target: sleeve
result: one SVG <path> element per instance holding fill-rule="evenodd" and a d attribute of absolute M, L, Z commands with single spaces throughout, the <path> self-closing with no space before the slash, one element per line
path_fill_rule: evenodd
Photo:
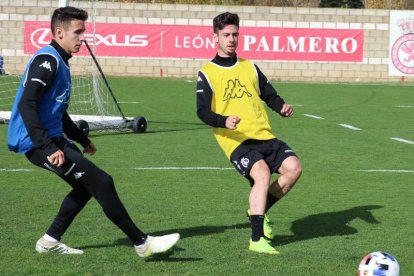
<path fill-rule="evenodd" d="M 223 116 L 212 111 L 211 108 L 212 94 L 213 92 L 206 78 L 203 73 L 199 71 L 197 82 L 197 94 L 196 98 L 197 102 L 197 115 L 201 121 L 213 127 L 220 128 L 225 128 L 225 123 L 228 116 Z"/>
<path fill-rule="evenodd" d="M 83 146 L 85 149 L 91 142 L 87 136 L 80 130 L 72 120 L 67 112 L 66 111 L 63 115 L 62 121 L 63 125 L 63 130 L 65 134 L 66 134 L 68 138 L 77 142 Z"/>
<path fill-rule="evenodd" d="M 274 88 L 270 83 L 267 78 L 260 70 L 257 65 L 254 65 L 257 71 L 258 76 L 260 93 L 260 97 L 266 104 L 268 106 L 274 111 L 280 114 L 280 112 L 285 102 L 284 101 L 277 93 L 277 92 Z"/>
<path fill-rule="evenodd" d="M 28 70 L 26 80 L 24 84 L 24 90 L 20 101 L 18 105 L 18 109 L 21 115 L 26 128 L 35 148 L 41 148 L 49 155 L 55 152 L 59 149 L 48 136 L 47 132 L 42 126 L 38 112 L 38 106 L 41 99 L 44 94 L 47 93 L 54 80 L 57 69 L 57 62 L 55 58 L 50 55 L 37 55 L 33 60 Z"/>

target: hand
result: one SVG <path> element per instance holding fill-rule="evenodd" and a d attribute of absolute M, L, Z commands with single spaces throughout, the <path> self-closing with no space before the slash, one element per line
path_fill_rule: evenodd
<path fill-rule="evenodd" d="M 49 156 L 47 156 L 48 161 L 53 165 L 59 167 L 64 164 L 65 160 L 65 158 L 64 153 L 60 150 L 57 151 Z"/>
<path fill-rule="evenodd" d="M 284 104 L 280 113 L 281 113 L 281 115 L 286 117 L 290 117 L 292 116 L 294 112 L 293 111 L 293 107 L 291 105 L 284 103 Z"/>
<path fill-rule="evenodd" d="M 97 150 L 95 145 L 91 142 L 88 146 L 84 148 L 83 153 L 84 153 L 88 154 L 93 155 L 96 151 Z"/>
<path fill-rule="evenodd" d="M 232 116 L 227 117 L 225 124 L 226 128 L 229 129 L 233 130 L 237 128 L 237 124 L 239 123 L 241 119 L 237 116 L 232 115 Z"/>

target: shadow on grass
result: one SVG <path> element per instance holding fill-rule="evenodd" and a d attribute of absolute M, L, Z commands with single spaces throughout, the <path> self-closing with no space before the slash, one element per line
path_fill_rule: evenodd
<path fill-rule="evenodd" d="M 366 222 L 372 224 L 380 223 L 372 214 L 370 211 L 384 207 L 377 205 L 369 205 L 365 206 L 361 206 L 341 211 L 323 213 L 311 215 L 298 220 L 294 221 L 290 229 L 294 235 L 282 236 L 276 236 L 273 245 L 279 246 L 291 243 L 315 238 L 333 236 L 341 236 L 352 235 L 358 233 L 357 229 L 348 225 L 353 219 L 361 219 Z"/>
<path fill-rule="evenodd" d="M 294 221 L 290 229 L 294 235 L 277 236 L 272 244 L 275 246 L 281 246 L 296 242 L 322 237 L 337 236 L 343 236 L 352 235 L 358 233 L 357 229 L 348 225 L 352 220 L 359 219 L 371 224 L 376 224 L 381 223 L 372 215 L 371 210 L 383 208 L 383 206 L 375 205 L 368 205 L 351 208 L 341 211 L 321 213 L 307 216 L 301 219 Z M 241 224 L 218 226 L 202 226 L 186 228 L 179 228 L 149 233 L 150 235 L 155 236 L 163 235 L 173 233 L 180 233 L 182 239 L 198 236 L 202 236 L 223 233 L 227 230 L 232 230 L 250 228 L 250 222 L 240 223 Z M 162 254 L 157 254 L 146 261 L 166 261 L 170 262 L 191 261 L 199 261 L 203 258 L 170 258 L 176 251 L 182 251 L 186 250 L 177 246 L 171 250 Z M 131 241 L 127 238 L 121 238 L 111 244 L 101 245 L 93 245 L 81 247 L 80 249 L 122 246 L 132 246 Z"/>
<path fill-rule="evenodd" d="M 206 235 L 223 233 L 227 230 L 231 230 L 245 228 L 250 228 L 250 223 L 246 222 L 240 224 L 224 226 L 202 226 L 187 228 L 182 228 L 166 230 L 156 232 L 148 233 L 152 236 L 157 236 L 169 234 L 174 233 L 180 233 L 181 239 L 183 239 L 195 236 L 201 236 Z M 146 259 L 146 261 L 151 262 L 157 261 L 178 262 L 188 261 L 189 262 L 200 261 L 204 259 L 195 257 L 189 258 L 170 258 L 175 252 L 182 251 L 186 250 L 178 246 L 175 246 L 170 250 L 164 253 L 159 254 L 155 255 L 150 258 Z M 84 250 L 90 248 L 103 248 L 110 247 L 125 246 L 132 247 L 133 245 L 129 238 L 120 238 L 111 244 L 91 245 L 80 247 L 78 248 Z"/>

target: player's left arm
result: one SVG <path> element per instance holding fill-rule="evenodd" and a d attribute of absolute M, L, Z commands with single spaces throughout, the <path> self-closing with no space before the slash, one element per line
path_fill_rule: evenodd
<path fill-rule="evenodd" d="M 270 83 L 267 78 L 261 71 L 257 65 L 254 65 L 257 72 L 258 77 L 260 94 L 260 98 L 273 110 L 283 116 L 288 117 L 293 116 L 293 109 L 291 105 L 286 103 L 278 94 L 274 87 Z"/>
<path fill-rule="evenodd" d="M 64 133 L 66 134 L 68 138 L 77 142 L 83 146 L 85 154 L 86 153 L 93 154 L 96 152 L 96 148 L 94 145 L 86 135 L 85 133 L 80 130 L 72 120 L 67 112 L 65 112 L 62 119 L 63 129 Z"/>

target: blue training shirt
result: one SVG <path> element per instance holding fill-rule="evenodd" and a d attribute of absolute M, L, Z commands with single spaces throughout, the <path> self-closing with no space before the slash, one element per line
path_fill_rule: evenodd
<path fill-rule="evenodd" d="M 28 64 L 23 75 L 13 104 L 11 117 L 9 122 L 8 131 L 8 146 L 9 150 L 24 154 L 34 148 L 32 141 L 29 135 L 18 108 L 19 103 L 22 97 L 27 81 L 27 77 L 30 66 L 37 55 L 50 55 L 56 59 L 57 63 L 57 67 L 54 79 L 51 86 L 39 101 L 38 108 L 38 114 L 42 126 L 50 138 L 64 136 L 62 121 L 63 115 L 67 109 L 70 100 L 71 84 L 70 68 L 66 65 L 64 61 L 57 51 L 49 45 L 36 52 Z M 44 63 L 40 66 L 48 67 L 48 63 Z"/>

